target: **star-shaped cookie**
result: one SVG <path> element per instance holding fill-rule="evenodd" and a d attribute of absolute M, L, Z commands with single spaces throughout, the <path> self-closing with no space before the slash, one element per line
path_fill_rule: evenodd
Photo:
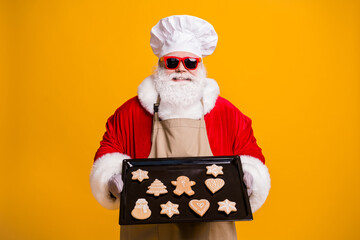
<path fill-rule="evenodd" d="M 162 209 L 160 213 L 161 214 L 165 214 L 170 218 L 175 214 L 179 214 L 178 207 L 180 206 L 177 204 L 173 204 L 173 203 L 169 201 L 165 204 L 162 204 L 160 205 Z"/>
<path fill-rule="evenodd" d="M 132 176 L 132 180 L 139 180 L 137 181 L 141 182 L 145 179 L 149 179 L 148 175 L 148 171 L 143 170 L 139 169 L 130 173 L 134 176 Z"/>
<path fill-rule="evenodd" d="M 224 174 L 222 170 L 223 168 L 222 166 L 218 166 L 214 164 L 210 166 L 206 166 L 207 170 L 206 174 L 210 175 L 211 174 L 215 177 L 217 177 L 219 175 Z"/>
<path fill-rule="evenodd" d="M 236 204 L 237 203 L 227 200 L 229 199 L 226 199 L 223 201 L 218 202 L 219 207 L 218 210 L 219 211 L 224 211 L 228 216 L 232 211 L 234 212 L 238 211 L 237 210 L 235 206 Z"/>

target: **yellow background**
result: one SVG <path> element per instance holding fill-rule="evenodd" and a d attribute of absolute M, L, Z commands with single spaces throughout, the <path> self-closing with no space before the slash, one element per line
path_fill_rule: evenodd
<path fill-rule="evenodd" d="M 252 222 L 237 222 L 238 239 L 360 239 L 359 217 L 360 213 L 359 172 L 360 161 L 359 138 L 360 91 L 359 81 L 360 5 L 358 0 L 256 0 L 138 1 L 106 0 L 102 1 L 56 0 L 10 0 L 1 2 L 0 13 L 1 90 L 0 95 L 1 108 L 0 223 L 0 239 L 119 239 L 118 212 L 104 209 L 93 199 L 89 184 L 89 175 L 94 155 L 105 130 L 105 122 L 118 106 L 136 94 L 137 87 L 146 76 L 150 75 L 157 60 L 149 47 L 150 30 L 161 18 L 176 14 L 188 14 L 204 18 L 213 24 L 219 36 L 218 47 L 213 55 L 204 59 L 209 75 L 218 81 L 222 96 L 230 100 L 243 112 L 252 118 L 256 138 L 263 151 L 271 174 L 272 186 L 269 197 Z"/>

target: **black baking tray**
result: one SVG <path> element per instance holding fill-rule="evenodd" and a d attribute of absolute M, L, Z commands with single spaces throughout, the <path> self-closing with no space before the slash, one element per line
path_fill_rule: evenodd
<path fill-rule="evenodd" d="M 220 157 L 197 157 L 175 158 L 159 158 L 137 159 L 124 160 L 122 174 L 124 186 L 121 197 L 119 220 L 119 225 L 150 224 L 173 223 L 199 222 L 216 221 L 237 221 L 252 220 L 253 218 L 245 184 L 243 181 L 243 174 L 240 156 L 222 156 Z M 192 188 L 196 193 L 190 197 L 184 193 L 179 197 L 172 192 L 176 187 L 171 184 L 171 181 L 175 181 L 178 176 L 186 176 L 197 183 Z M 131 212 L 134 208 L 136 201 L 140 198 L 146 198 L 152 215 L 147 219 L 143 220 L 139 220 L 132 217 Z M 207 199 L 210 203 L 210 207 L 202 218 L 191 210 L 188 204 L 191 199 Z M 158 197 L 146 193 L 148 186 L 157 178 L 167 187 L 168 193 L 162 194 Z M 222 178 L 225 182 L 224 187 L 213 195 L 206 186 L 204 181 L 209 178 Z M 179 204 L 179 215 L 173 215 L 171 219 L 166 215 L 160 213 L 161 209 L 160 204 L 164 204 L 171 200 L 172 203 Z M 237 212 L 232 212 L 228 215 L 224 212 L 218 212 L 218 202 L 227 199 L 236 202 Z M 216 177 L 206 174 L 207 170 L 206 167 L 214 164 L 222 166 L 224 174 Z M 149 178 L 142 181 L 132 180 L 132 172 L 140 169 L 148 171 Z"/>

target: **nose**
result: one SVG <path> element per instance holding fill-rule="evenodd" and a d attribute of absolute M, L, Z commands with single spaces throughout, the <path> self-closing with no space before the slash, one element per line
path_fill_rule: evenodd
<path fill-rule="evenodd" d="M 185 72 L 186 70 L 186 68 L 184 66 L 182 60 L 179 64 L 179 66 L 174 70 L 177 72 Z"/>

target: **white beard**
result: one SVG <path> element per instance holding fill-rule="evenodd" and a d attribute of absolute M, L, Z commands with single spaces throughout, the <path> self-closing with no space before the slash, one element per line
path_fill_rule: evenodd
<path fill-rule="evenodd" d="M 166 68 L 158 67 L 154 75 L 154 81 L 156 90 L 160 96 L 159 116 L 161 119 L 178 118 L 186 118 L 195 114 L 195 117 L 190 118 L 201 118 L 204 110 L 200 101 L 203 96 L 206 75 L 206 71 L 203 66 L 199 66 L 197 77 L 189 73 L 177 73 L 175 72 L 169 75 L 166 72 Z M 188 78 L 192 80 L 176 81 L 171 80 L 175 77 Z"/>
<path fill-rule="evenodd" d="M 199 66 L 198 73 L 198 77 L 186 72 L 184 73 L 177 73 L 175 72 L 170 75 L 166 74 L 166 69 L 159 66 L 155 73 L 155 87 L 160 96 L 162 102 L 176 106 L 188 106 L 197 102 L 202 98 L 205 84 L 206 71 L 203 66 Z M 175 77 L 179 77 L 188 78 L 192 80 L 176 81 L 171 80 Z"/>

